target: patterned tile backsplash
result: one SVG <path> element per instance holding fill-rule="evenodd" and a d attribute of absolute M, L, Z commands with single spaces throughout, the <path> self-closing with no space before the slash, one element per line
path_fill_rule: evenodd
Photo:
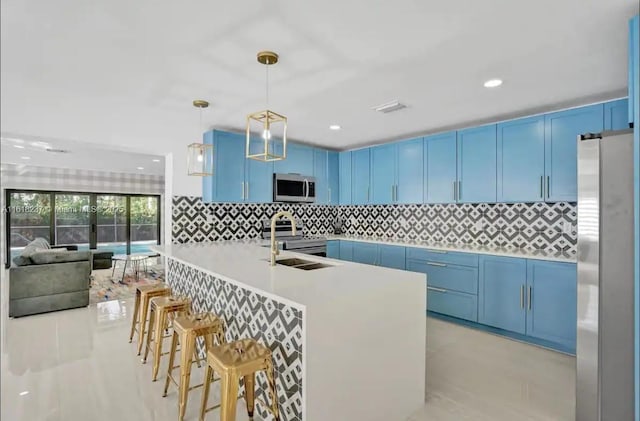
<path fill-rule="evenodd" d="M 259 237 L 260 222 L 282 209 L 291 211 L 296 218 L 304 222 L 306 236 L 333 234 L 333 221 L 339 217 L 343 223 L 343 233 L 350 235 L 405 239 L 416 239 L 442 242 L 563 251 L 575 254 L 577 238 L 577 204 L 565 202 L 549 203 L 408 205 L 327 206 L 323 205 L 281 204 L 204 204 L 199 197 L 174 196 L 173 201 L 173 243 L 212 241 Z"/>

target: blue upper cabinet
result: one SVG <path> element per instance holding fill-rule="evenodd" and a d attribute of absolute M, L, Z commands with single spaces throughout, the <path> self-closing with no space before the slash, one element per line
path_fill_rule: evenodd
<path fill-rule="evenodd" d="M 604 130 L 620 130 L 629 128 L 628 115 L 628 99 L 621 99 L 614 101 L 608 102 L 604 104 Z"/>
<path fill-rule="evenodd" d="M 456 132 L 451 132 L 430 136 L 424 138 L 424 179 L 423 183 L 424 189 L 424 199 L 425 203 L 455 203 L 457 199 L 456 195 L 457 187 L 457 159 Z"/>
<path fill-rule="evenodd" d="M 369 203 L 376 204 L 389 204 L 395 202 L 396 174 L 396 153 L 397 149 L 395 144 L 387 144 L 370 148 L 371 166 L 370 176 L 371 180 L 370 185 L 370 197 Z"/>
<path fill-rule="evenodd" d="M 370 149 L 362 149 L 353 151 L 352 152 L 352 203 L 356 205 L 368 204 L 370 201 Z"/>
<path fill-rule="evenodd" d="M 274 165 L 274 171 L 277 173 L 291 173 L 309 176 L 313 175 L 314 155 L 314 148 L 305 145 L 293 143 L 287 143 L 287 154 L 286 159 L 280 161 L 276 161 Z"/>
<path fill-rule="evenodd" d="M 544 201 L 544 115 L 505 122 L 497 125 L 497 202 L 525 202 Z"/>
<path fill-rule="evenodd" d="M 205 203 L 210 203 L 214 202 L 213 192 L 214 178 L 213 176 L 203 176 L 202 179 L 202 201 Z M 214 131 L 210 131 L 203 134 L 203 144 L 214 145 Z"/>
<path fill-rule="evenodd" d="M 240 134 L 213 130 L 214 144 L 214 155 L 213 198 L 215 202 L 240 202 L 245 200 L 246 193 L 245 176 L 245 137 Z"/>
<path fill-rule="evenodd" d="M 527 335 L 541 339 L 551 341 L 565 346 L 569 352 L 575 352 L 577 304 L 576 300 L 577 276 L 575 264 L 532 260 L 527 260 L 527 301 L 525 306 L 527 310 Z"/>
<path fill-rule="evenodd" d="M 332 204 L 336 205 L 339 204 L 339 192 L 340 188 L 339 181 L 339 153 L 335 151 L 327 151 L 328 169 L 328 184 L 329 192 L 328 196 L 329 200 L 328 204 Z"/>
<path fill-rule="evenodd" d="M 348 205 L 352 204 L 352 152 L 349 151 L 345 152 L 339 152 L 339 159 L 339 203 L 342 205 Z"/>
<path fill-rule="evenodd" d="M 457 172 L 458 176 L 457 197 L 459 203 L 496 203 L 496 159 L 496 124 L 458 131 L 457 137 Z"/>
<path fill-rule="evenodd" d="M 603 131 L 604 121 L 604 104 L 595 105 L 557 112 L 545 115 L 545 200 L 549 202 L 566 201 L 576 202 L 577 198 L 577 139 L 580 134 L 589 133 L 598 133 Z"/>
<path fill-rule="evenodd" d="M 271 202 L 273 199 L 273 162 L 263 162 L 252 159 L 245 159 L 245 182 L 243 194 L 244 201 L 258 203 Z M 259 153 L 262 147 L 262 139 L 252 139 L 250 145 L 250 153 Z"/>
<path fill-rule="evenodd" d="M 510 331 L 524 334 L 526 330 L 525 291 L 527 271 L 527 263 L 525 259 L 489 256 L 480 256 L 479 261 L 478 321 L 484 324 Z"/>
<path fill-rule="evenodd" d="M 424 179 L 423 170 L 423 138 L 418 138 L 401 142 L 397 144 L 397 150 L 396 154 L 397 158 L 396 169 L 397 174 L 394 195 L 396 203 L 407 204 L 414 204 L 423 203 L 423 183 Z"/>
<path fill-rule="evenodd" d="M 640 114 L 640 26 L 640 16 L 638 14 L 629 21 L 629 39 L 628 46 L 629 50 L 628 59 L 628 123 L 636 125 L 640 124 L 639 118 Z"/>
<path fill-rule="evenodd" d="M 316 180 L 315 190 L 316 198 L 316 203 L 321 204 L 328 204 L 329 202 L 328 163 L 328 151 L 319 149 L 314 149 L 314 168 L 313 175 Z"/>

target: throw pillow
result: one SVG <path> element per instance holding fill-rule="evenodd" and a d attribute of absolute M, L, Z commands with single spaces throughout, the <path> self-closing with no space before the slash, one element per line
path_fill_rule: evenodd
<path fill-rule="evenodd" d="M 35 239 L 26 246 L 22 251 L 21 256 L 28 258 L 32 256 L 36 251 L 47 250 L 51 248 L 47 240 L 39 237 Z"/>

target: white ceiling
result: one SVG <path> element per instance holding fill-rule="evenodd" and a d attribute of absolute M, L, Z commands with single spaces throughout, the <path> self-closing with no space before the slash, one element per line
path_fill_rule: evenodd
<path fill-rule="evenodd" d="M 638 0 L 549 0 L 527 1 L 501 0 L 292 1 L 260 0 L 228 1 L 211 0 L 167 1 L 137 0 L 82 1 L 3 0 L 1 23 L 2 84 L 1 115 L 3 133 L 76 140 L 120 147 L 147 153 L 164 153 L 191 142 L 197 136 L 198 112 L 189 105 L 197 97 L 213 102 L 205 114 L 205 126 L 242 129 L 246 114 L 264 108 L 264 68 L 254 60 L 257 50 L 271 49 L 281 54 L 281 61 L 271 69 L 271 108 L 288 116 L 290 138 L 341 149 L 473 123 L 626 95 L 627 20 L 638 11 Z M 389 115 L 375 113 L 370 107 L 396 99 L 406 104 L 408 109 Z M 495 77 L 503 78 L 504 85 L 491 91 L 483 87 L 483 81 Z M 340 124 L 344 129 L 338 132 L 327 130 L 329 124 Z"/>
<path fill-rule="evenodd" d="M 5 163 L 62 168 L 83 169 L 124 173 L 165 175 L 164 156 L 137 153 L 119 150 L 84 142 L 55 139 L 48 139 L 14 135 L 4 133 L 0 139 L 0 146 L 1 162 Z M 66 151 L 65 153 L 47 151 L 47 147 Z"/>

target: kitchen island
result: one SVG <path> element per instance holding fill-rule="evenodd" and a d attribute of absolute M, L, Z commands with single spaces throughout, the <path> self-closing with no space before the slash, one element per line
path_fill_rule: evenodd
<path fill-rule="evenodd" d="M 282 252 L 278 260 L 294 257 L 324 263 L 330 266 L 312 270 L 304 270 L 283 265 L 269 266 L 270 250 L 262 240 L 238 241 L 157 246 L 152 248 L 166 258 L 167 282 L 177 294 L 183 294 L 192 298 L 194 311 L 211 311 L 224 319 L 227 327 L 226 336 L 227 341 L 251 337 L 269 346 L 273 352 L 281 417 L 283 421 L 357 420 L 403 421 L 423 405 L 425 396 L 426 296 L 426 276 L 422 274 L 286 252 Z M 256 394 L 266 401 L 266 379 L 260 373 L 256 379 Z M 272 419 L 271 415 L 258 403 L 256 410 L 263 419 Z"/>

